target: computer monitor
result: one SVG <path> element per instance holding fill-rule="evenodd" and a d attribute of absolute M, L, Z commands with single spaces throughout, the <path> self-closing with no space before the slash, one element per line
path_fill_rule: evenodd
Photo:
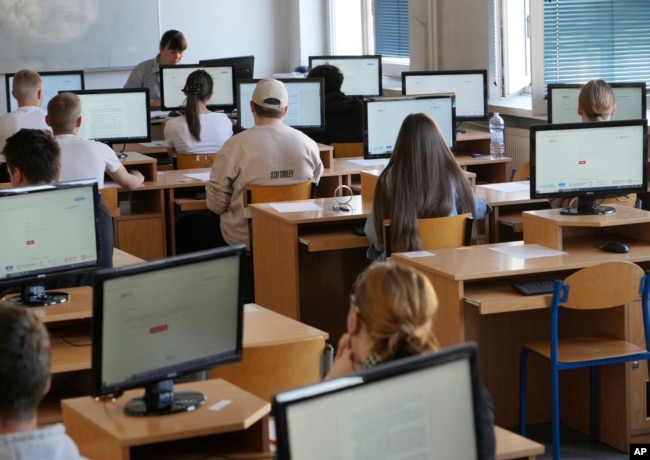
<path fill-rule="evenodd" d="M 181 255 L 130 266 L 101 270 L 96 273 L 93 295 L 92 352 L 92 396 L 118 397 L 126 389 L 145 386 L 144 397 L 130 400 L 124 408 L 128 415 L 159 415 L 195 409 L 206 399 L 200 392 L 173 392 L 173 379 L 184 373 L 208 369 L 241 360 L 243 328 L 242 261 L 245 254 L 245 245 L 236 245 Z"/>
<path fill-rule="evenodd" d="M 45 291 L 45 284 L 50 278 L 83 273 L 101 268 L 103 260 L 98 222 L 99 216 L 97 183 L 93 181 L 74 182 L 16 188 L 0 189 L 0 226 L 2 230 L 0 241 L 0 285 L 4 291 L 13 292 L 20 291 L 21 295 L 11 299 L 18 304 L 33 306 L 47 305 L 65 302 L 69 297 L 66 293 Z"/>
<path fill-rule="evenodd" d="M 583 84 L 547 84 L 547 115 L 549 123 L 574 123 L 583 121 L 578 112 L 578 98 Z M 640 119 L 646 117 L 646 82 L 628 82 L 626 83 L 610 83 L 615 95 L 616 113 L 611 117 L 611 121 Z"/>
<path fill-rule="evenodd" d="M 275 418 L 278 460 L 310 459 L 315 460 L 343 459 L 347 460 L 408 458 L 466 460 L 479 458 L 478 440 L 482 435 L 478 416 L 480 404 L 475 345 L 469 343 L 448 348 L 442 351 L 393 361 L 359 373 L 280 393 L 273 398 L 273 410 Z"/>
<path fill-rule="evenodd" d="M 289 109 L 283 123 L 302 131 L 323 131 L 325 127 L 324 83 L 322 78 L 297 78 L 295 79 L 278 79 L 285 84 L 289 98 Z M 251 80 L 238 80 L 237 85 L 237 118 L 238 126 L 242 129 L 247 129 L 254 126 L 254 118 L 250 108 L 250 102 L 258 79 Z"/>
<path fill-rule="evenodd" d="M 382 96 L 382 59 L 381 55 L 352 55 L 350 56 L 309 56 L 309 69 L 313 68 L 319 65 L 328 64 L 333 65 L 339 68 L 344 77 L 341 91 L 350 96 Z"/>
<path fill-rule="evenodd" d="M 455 112 L 455 96 L 451 94 L 427 94 L 429 95 L 368 98 L 364 100 L 363 118 L 364 122 L 364 159 L 389 158 L 393 151 L 399 130 L 404 119 L 411 113 L 423 112 L 431 116 L 437 123 L 449 148 L 454 152 L 456 147 Z"/>
<path fill-rule="evenodd" d="M 220 58 L 216 59 L 200 60 L 198 64 L 209 66 L 234 66 L 235 80 L 246 79 L 254 79 L 254 55 L 246 55 L 248 56 L 243 56 Z"/>
<path fill-rule="evenodd" d="M 69 70 L 71 71 L 49 72 L 38 72 L 42 80 L 44 93 L 42 107 L 46 108 L 50 99 L 62 91 L 82 90 L 85 89 L 84 74 L 83 70 Z M 13 79 L 16 73 L 5 74 L 5 81 L 7 108 L 8 113 L 18 108 L 18 102 L 12 95 Z"/>
<path fill-rule="evenodd" d="M 186 97 L 182 90 L 186 83 L 187 77 L 193 72 L 197 70 L 204 70 L 210 74 L 213 80 L 213 94 L 207 105 L 208 109 L 213 110 L 217 110 L 232 111 L 235 104 L 235 71 L 233 65 L 212 66 L 210 65 L 191 64 L 187 65 L 160 66 L 161 103 L 163 110 L 180 110 L 185 104 Z"/>
<path fill-rule="evenodd" d="M 108 144 L 123 143 L 150 142 L 151 138 L 150 109 L 149 92 L 148 88 L 140 88 L 134 89 L 121 88 L 117 89 L 104 89 L 77 91 L 69 91 L 80 96 L 82 121 L 78 136 Z"/>
<path fill-rule="evenodd" d="M 488 120 L 488 99 L 487 70 L 428 71 L 408 72 L 402 72 L 402 95 L 413 95 L 443 93 L 456 93 L 456 121 L 460 122 L 468 120 Z"/>
<path fill-rule="evenodd" d="M 598 214 L 614 212 L 615 208 L 598 206 L 598 199 L 603 198 L 647 191 L 647 122 L 641 119 L 624 121 L 542 125 L 533 125 L 530 129 L 530 191 L 531 199 L 548 198 L 578 198 L 578 206 L 562 209 L 563 214 Z"/>

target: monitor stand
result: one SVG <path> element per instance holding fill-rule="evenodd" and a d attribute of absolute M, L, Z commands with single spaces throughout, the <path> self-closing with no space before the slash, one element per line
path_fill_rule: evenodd
<path fill-rule="evenodd" d="M 614 207 L 606 206 L 599 206 L 594 197 L 579 197 L 577 200 L 577 207 L 571 207 L 561 209 L 561 214 L 566 215 L 593 215 L 612 214 L 616 211 Z"/>
<path fill-rule="evenodd" d="M 32 284 L 26 283 L 21 286 L 21 294 L 7 297 L 8 300 L 19 306 L 36 307 L 53 305 L 63 303 L 68 301 L 70 297 L 68 293 L 60 291 L 46 291 L 44 284 L 38 283 Z"/>
<path fill-rule="evenodd" d="M 151 383 L 145 387 L 145 394 L 141 397 L 132 399 L 124 406 L 124 411 L 127 415 L 136 416 L 151 416 L 164 415 L 194 410 L 205 402 L 206 398 L 203 393 L 187 391 L 185 392 L 173 392 L 173 379 L 168 379 L 162 381 Z"/>

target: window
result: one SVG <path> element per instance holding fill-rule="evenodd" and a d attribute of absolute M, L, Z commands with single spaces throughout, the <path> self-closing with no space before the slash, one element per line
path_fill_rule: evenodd
<path fill-rule="evenodd" d="M 409 58 L 409 29 L 408 0 L 374 0 L 373 4 L 374 20 L 374 52 L 388 58 Z"/>

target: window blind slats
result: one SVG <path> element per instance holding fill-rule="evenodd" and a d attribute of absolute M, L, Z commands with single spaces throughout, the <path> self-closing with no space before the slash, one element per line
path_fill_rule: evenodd
<path fill-rule="evenodd" d="M 409 37 L 408 18 L 408 0 L 374 0 L 375 51 L 376 54 L 380 54 L 385 57 L 409 57 L 409 45 L 408 41 Z"/>

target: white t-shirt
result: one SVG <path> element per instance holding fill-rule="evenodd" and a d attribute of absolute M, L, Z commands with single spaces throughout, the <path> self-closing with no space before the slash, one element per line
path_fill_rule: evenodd
<path fill-rule="evenodd" d="M 31 129 L 40 129 L 52 132 L 51 129 L 45 122 L 45 116 L 47 112 L 39 107 L 31 106 L 23 106 L 15 110 L 0 117 L 0 153 L 4 147 L 7 139 L 12 135 L 24 128 Z M 4 156 L 0 154 L 0 162 L 5 162 Z"/>
<path fill-rule="evenodd" d="M 187 153 L 204 154 L 215 153 L 219 151 L 226 140 L 230 138 L 233 134 L 232 123 L 225 114 L 213 112 L 208 114 L 200 114 L 199 118 L 201 126 L 200 141 L 196 141 L 190 133 L 185 116 L 174 118 L 167 121 L 164 131 L 165 143 L 167 147 L 172 147 L 179 153 Z"/>
<path fill-rule="evenodd" d="M 107 172 L 116 172 L 122 165 L 119 159 L 113 150 L 108 146 L 99 142 L 81 138 L 75 135 L 69 134 L 64 135 L 59 135 L 55 137 L 61 149 L 61 169 L 59 182 L 87 179 L 97 179 L 100 190 L 104 185 L 104 174 Z"/>

